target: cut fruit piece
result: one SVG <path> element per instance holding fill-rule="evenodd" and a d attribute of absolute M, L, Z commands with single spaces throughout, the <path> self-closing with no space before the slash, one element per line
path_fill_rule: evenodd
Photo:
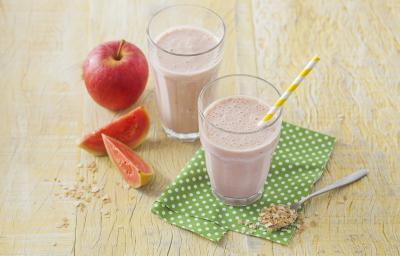
<path fill-rule="evenodd" d="M 138 188 L 149 183 L 153 176 L 153 171 L 151 167 L 141 158 L 137 155 L 127 146 L 121 142 L 104 134 L 102 136 L 105 146 L 107 152 L 110 158 L 116 167 L 117 167 L 124 178 L 133 188 Z"/>
<path fill-rule="evenodd" d="M 101 135 L 104 134 L 115 138 L 133 148 L 137 146 L 145 139 L 149 129 L 150 124 L 150 120 L 146 110 L 142 106 L 135 108 L 135 109 L 96 131 L 89 134 L 84 137 L 79 144 L 79 148 L 80 147 L 95 155 L 106 155 L 106 149 L 104 145 L 103 140 Z"/>

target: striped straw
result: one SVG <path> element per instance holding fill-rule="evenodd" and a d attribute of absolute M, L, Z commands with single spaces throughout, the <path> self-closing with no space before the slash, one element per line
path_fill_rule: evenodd
<path fill-rule="evenodd" d="M 313 58 L 305 67 L 292 83 L 290 86 L 284 93 L 275 103 L 274 105 L 269 111 L 263 118 L 263 119 L 259 121 L 258 126 L 262 126 L 265 125 L 268 120 L 270 120 L 277 111 L 286 101 L 292 93 L 301 83 L 304 79 L 311 71 L 316 64 L 320 59 L 317 55 L 313 57 Z"/>

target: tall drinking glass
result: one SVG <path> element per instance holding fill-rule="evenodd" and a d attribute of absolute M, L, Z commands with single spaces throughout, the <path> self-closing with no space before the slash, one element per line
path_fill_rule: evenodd
<path fill-rule="evenodd" d="M 258 121 L 267 113 L 269 109 L 280 96 L 279 92 L 272 84 L 258 77 L 247 75 L 229 75 L 217 79 L 207 84 L 200 93 L 198 101 L 198 112 L 201 143 L 205 151 L 206 165 L 214 195 L 227 204 L 236 205 L 247 205 L 256 201 L 261 197 L 268 173 L 273 153 L 278 143 L 281 124 L 282 109 L 278 111 L 265 127 L 257 127 Z"/>
<path fill-rule="evenodd" d="M 150 65 L 155 78 L 155 88 L 159 115 L 164 129 L 169 137 L 185 140 L 193 140 L 198 138 L 197 101 L 199 93 L 206 83 L 216 78 L 223 53 L 223 46 L 225 31 L 225 25 L 220 16 L 210 9 L 193 5 L 175 5 L 160 10 L 150 19 L 147 30 L 149 57 Z"/>

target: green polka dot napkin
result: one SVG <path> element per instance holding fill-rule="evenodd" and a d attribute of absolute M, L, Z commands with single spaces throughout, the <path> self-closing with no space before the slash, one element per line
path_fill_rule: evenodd
<path fill-rule="evenodd" d="M 274 155 L 262 198 L 251 206 L 235 207 L 223 204 L 220 200 L 214 197 L 211 191 L 209 178 L 207 174 L 203 150 L 199 149 L 172 183 L 153 204 L 152 212 L 167 222 L 198 234 L 213 241 L 219 241 L 226 232 L 230 230 L 267 239 L 286 245 L 293 235 L 296 227 L 292 226 L 284 230 L 269 232 L 262 226 L 253 229 L 243 223 L 247 221 L 253 223 L 257 222 L 260 209 L 273 203 L 284 204 L 289 204 L 297 201 L 310 193 L 313 185 L 320 177 L 332 151 L 335 138 L 290 124 L 283 122 L 281 131 L 280 140 Z"/>

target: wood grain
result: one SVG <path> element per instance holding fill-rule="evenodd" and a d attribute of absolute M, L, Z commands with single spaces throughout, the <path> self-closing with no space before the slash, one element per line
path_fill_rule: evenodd
<path fill-rule="evenodd" d="M 141 190 L 125 189 L 121 178 L 106 158 L 96 158 L 78 149 L 74 144 L 79 137 L 120 116 L 96 105 L 86 93 L 81 77 L 81 64 L 88 51 L 101 42 L 123 38 L 136 44 L 146 52 L 145 27 L 150 15 L 163 6 L 184 1 L 70 0 L 0 0 L 0 88 L 2 98 L 0 102 L 0 174 L 0 255 L 285 255 L 400 255 L 400 199 L 400 164 L 400 2 L 396 0 L 375 1 L 271 0 L 237 1 L 189 1 L 209 7 L 221 14 L 227 25 L 225 56 L 220 75 L 238 72 L 260 75 L 283 90 L 314 53 L 321 55 L 321 62 L 285 107 L 285 120 L 333 135 L 337 138 L 337 144 L 326 171 L 316 187 L 321 187 L 361 167 L 369 168 L 371 174 L 363 181 L 312 200 L 306 207 L 306 229 L 286 247 L 256 238 L 230 232 L 217 244 L 163 222 L 150 212 L 151 204 L 176 175 L 200 144 L 184 143 L 167 139 L 157 119 L 152 76 L 144 94 L 136 105 L 143 105 L 151 112 L 152 124 L 148 139 L 136 151 L 152 164 L 157 174 L 153 183 Z M 94 200 L 82 211 L 75 208 L 72 200 L 54 195 L 60 190 L 58 184 L 74 185 L 78 164 L 87 164 L 96 161 L 99 170 L 94 176 L 84 168 L 78 172 L 89 181 L 95 180 L 111 198 L 110 205 Z M 68 219 L 68 227 L 58 228 L 64 217 Z"/>

